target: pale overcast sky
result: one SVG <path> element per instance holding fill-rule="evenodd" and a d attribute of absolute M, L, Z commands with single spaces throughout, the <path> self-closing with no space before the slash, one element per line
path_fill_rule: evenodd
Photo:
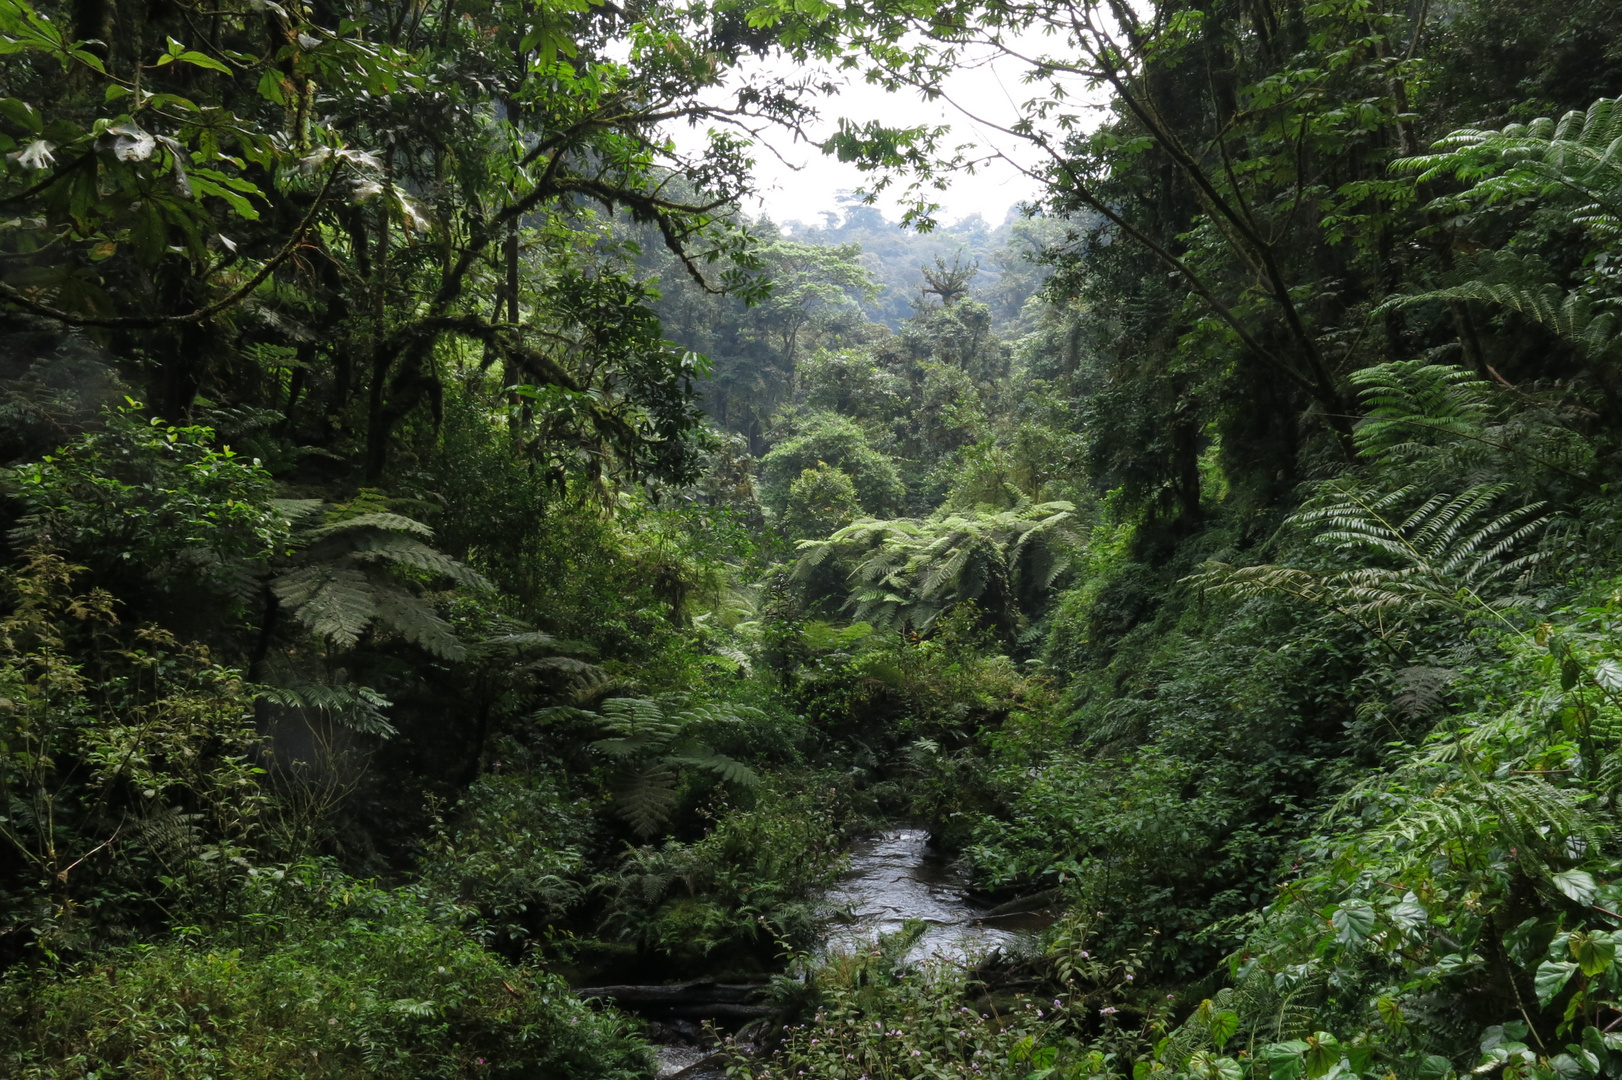
<path fill-rule="evenodd" d="M 748 211 L 766 215 L 781 224 L 796 220 L 819 225 L 824 211 L 839 212 L 839 194 L 861 187 L 865 178 L 856 168 L 821 153 L 815 146 L 782 138 L 773 141 L 786 164 L 764 147 L 757 147 L 756 166 L 760 198 Z M 975 124 L 942 99 L 932 103 L 911 92 L 890 94 L 850 74 L 839 98 L 821 102 L 822 121 L 808 134 L 819 140 L 836 130 L 840 115 L 858 122 L 877 120 L 900 126 L 947 123 L 953 128 L 946 145 L 975 144 L 974 157 L 995 149 L 1027 167 L 1037 164 L 1040 155 L 1020 140 Z M 977 213 L 993 226 L 1003 221 L 1010 208 L 1037 195 L 1038 186 L 1010 163 L 994 159 L 970 175 L 957 175 L 949 190 L 932 197 L 943 206 L 939 219 L 950 224 Z M 1021 64 L 1001 57 L 957 70 L 946 88 L 949 96 L 994 123 L 1010 124 L 1016 114 L 1016 104 L 1033 96 L 1020 79 Z M 901 216 L 892 189 L 881 197 L 879 208 L 893 221 Z M 755 61 L 762 70 L 782 70 L 783 59 Z M 695 135 L 685 130 L 673 132 L 679 144 L 691 145 Z"/>

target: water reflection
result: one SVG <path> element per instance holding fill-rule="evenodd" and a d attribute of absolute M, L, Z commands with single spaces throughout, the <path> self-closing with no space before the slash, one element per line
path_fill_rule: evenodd
<path fill-rule="evenodd" d="M 933 956 L 960 962 L 1001 949 L 1005 951 L 1052 923 L 1052 916 L 1038 911 L 988 919 L 986 909 L 973 905 L 965 895 L 965 881 L 949 862 L 929 848 L 927 831 L 903 827 L 854 843 L 851 849 L 850 870 L 827 897 L 832 904 L 853 914 L 854 922 L 833 927 L 826 942 L 831 949 L 847 951 L 866 946 L 882 935 L 901 930 L 908 919 L 925 921 L 929 928 L 905 957 L 910 963 Z"/>

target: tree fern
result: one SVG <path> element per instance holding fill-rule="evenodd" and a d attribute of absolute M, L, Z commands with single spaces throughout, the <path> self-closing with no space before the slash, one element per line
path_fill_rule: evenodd
<path fill-rule="evenodd" d="M 593 748 L 616 763 L 612 785 L 615 811 L 643 839 L 651 838 L 668 820 L 677 802 L 677 786 L 682 768 L 696 768 L 709 772 L 726 783 L 740 787 L 757 787 L 760 778 L 746 765 L 718 752 L 687 732 L 702 724 L 737 723 L 738 714 L 714 703 L 681 707 L 677 702 L 619 696 L 602 702 L 599 725 L 611 734 L 592 743 Z"/>
<path fill-rule="evenodd" d="M 1531 540 L 1547 526 L 1540 503 L 1498 510 L 1506 489 L 1501 484 L 1478 487 L 1457 495 L 1436 495 L 1422 501 L 1416 510 L 1402 510 L 1413 502 L 1413 488 L 1374 494 L 1351 483 L 1326 484 L 1314 504 L 1292 516 L 1292 523 L 1317 530 L 1312 541 L 1342 559 L 1366 564 L 1334 572 L 1272 565 L 1236 567 L 1214 561 L 1188 580 L 1212 591 L 1242 596 L 1283 593 L 1327 606 L 1357 621 L 1384 641 L 1403 634 L 1416 618 L 1441 613 L 1497 612 L 1518 599 L 1512 590 L 1540 560 L 1540 553 L 1528 550 Z"/>
<path fill-rule="evenodd" d="M 253 688 L 258 698 L 284 708 L 318 712 L 356 731 L 386 737 L 397 733 L 383 712 L 391 703 L 386 697 L 372 688 L 360 685 L 302 683 L 288 686 L 257 685 Z"/>
<path fill-rule="evenodd" d="M 1032 504 L 1027 497 L 1006 511 L 943 509 L 926 520 L 860 521 L 823 540 L 802 542 L 794 576 L 804 582 L 831 560 L 848 567 L 846 606 L 853 618 L 882 628 L 907 623 L 926 631 L 941 614 L 964 602 L 978 603 L 1010 629 L 1019 616 L 1019 599 L 1046 592 L 1068 566 L 1075 539 L 1072 529 L 1074 505 L 1063 502 Z"/>
<path fill-rule="evenodd" d="M 1622 350 L 1622 326 L 1607 299 L 1596 300 L 1584 290 L 1567 290 L 1548 280 L 1537 281 L 1477 279 L 1442 288 L 1397 296 L 1383 304 L 1379 310 L 1412 307 L 1426 302 L 1479 301 L 1510 310 L 1545 327 L 1589 359 L 1615 361 Z M 1506 258 L 1486 261 L 1486 266 L 1504 265 Z"/>
<path fill-rule="evenodd" d="M 413 588 L 412 576 L 430 581 L 447 580 L 468 589 L 487 590 L 490 584 L 470 568 L 427 544 L 433 532 L 424 524 L 402 515 L 377 510 L 342 516 L 294 534 L 300 546 L 293 567 L 273 578 L 268 586 L 283 608 L 315 635 L 337 648 L 352 648 L 370 629 L 379 628 L 444 659 L 465 659 L 468 651 L 430 601 Z M 288 517 L 308 518 L 318 507 L 309 503 L 281 504 Z"/>
<path fill-rule="evenodd" d="M 1354 433 L 1360 455 L 1379 462 L 1406 461 L 1429 456 L 1439 435 L 1478 439 L 1490 415 L 1489 385 L 1461 367 L 1414 360 L 1377 365 L 1352 373 L 1348 378 L 1358 389 L 1366 414 Z"/>
<path fill-rule="evenodd" d="M 1478 202 L 1499 203 L 1529 198 L 1562 201 L 1575 195 L 1581 203 L 1576 219 L 1610 240 L 1620 236 L 1618 215 L 1622 210 L 1622 101 L 1601 97 L 1585 111 L 1572 110 L 1557 120 L 1541 117 L 1526 124 L 1511 124 L 1500 130 L 1459 129 L 1437 142 L 1436 153 L 1397 160 L 1392 168 L 1416 174 L 1421 184 L 1449 175 L 1471 185 L 1461 194 L 1451 197 L 1464 207 Z"/>
<path fill-rule="evenodd" d="M 1454 217 L 1493 207 L 1530 204 L 1586 229 L 1599 250 L 1610 250 L 1622 235 L 1622 100 L 1601 98 L 1585 111 L 1570 111 L 1557 121 L 1546 117 L 1496 130 L 1461 129 L 1436 143 L 1436 153 L 1394 161 L 1393 169 L 1415 173 L 1420 184 L 1448 176 L 1466 183 L 1465 190 L 1432 201 L 1432 210 Z M 1549 328 L 1591 359 L 1615 358 L 1622 341 L 1611 294 L 1581 286 L 1569 289 L 1554 281 L 1547 271 L 1527 273 L 1532 261 L 1500 255 L 1487 258 L 1486 265 L 1497 274 L 1445 288 L 1395 298 L 1386 306 L 1410 306 L 1421 302 L 1475 300 L 1512 310 Z"/>

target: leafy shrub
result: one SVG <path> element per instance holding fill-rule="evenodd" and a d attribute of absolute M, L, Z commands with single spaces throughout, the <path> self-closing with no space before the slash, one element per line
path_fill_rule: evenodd
<path fill-rule="evenodd" d="M 951 751 L 966 745 L 982 726 L 995 727 L 1035 688 L 1005 656 L 989 656 L 991 637 L 980 626 L 981 616 L 973 604 L 963 604 L 938 620 L 929 638 L 898 633 L 880 634 L 863 622 L 840 630 L 819 622 L 804 623 L 800 636 L 801 655 L 792 675 L 792 696 L 824 750 L 882 773 L 900 764 L 892 752 L 923 737 Z"/>
<path fill-rule="evenodd" d="M 1079 982 L 1111 970 L 1111 965 L 1091 963 L 1055 997 L 1014 1001 L 1012 1009 L 999 1009 L 964 965 L 933 961 L 907 969 L 900 960 L 925 927 L 915 921 L 902 931 L 880 940 L 871 949 L 806 967 L 805 982 L 818 1007 L 806 1021 L 781 1031 L 781 1044 L 765 1055 L 734 1054 L 734 1073 L 756 1080 L 781 1080 L 801 1076 L 859 1080 L 865 1077 L 982 1080 L 1056 1076 L 1072 1080 L 1124 1073 L 1131 1052 L 1164 1022 L 1165 1007 L 1149 1010 L 1140 1033 L 1117 1023 L 1117 1006 L 1096 1006 L 1095 994 L 1069 992 Z M 1130 969 L 1120 965 L 1112 981 L 1131 980 Z"/>
<path fill-rule="evenodd" d="M 710 834 L 692 844 L 669 841 L 661 847 L 628 849 L 617 872 L 599 878 L 598 887 L 610 898 L 604 929 L 622 941 L 632 942 L 644 953 L 670 958 L 681 964 L 761 963 L 776 955 L 781 942 L 807 947 L 821 930 L 821 893 L 843 868 L 843 820 L 850 810 L 836 802 L 837 789 L 790 794 L 762 791 L 753 809 L 724 811 Z"/>
<path fill-rule="evenodd" d="M 906 626 L 927 634 L 941 614 L 962 607 L 976 609 L 1005 640 L 1012 640 L 1020 621 L 1045 606 L 1055 582 L 1068 570 L 1075 538 L 1070 528 L 1075 508 L 1069 503 L 1034 504 L 1023 498 L 1010 510 L 939 511 L 926 519 L 868 520 L 843 528 L 826 539 L 802 542 L 794 576 L 801 582 L 826 577 L 825 563 L 837 566 L 848 583 L 844 607 L 857 619 L 885 629 Z"/>
<path fill-rule="evenodd" d="M 860 508 L 853 482 L 844 472 L 819 461 L 815 468 L 805 469 L 791 485 L 782 518 L 783 526 L 795 539 L 815 539 L 824 537 L 850 524 Z"/>
<path fill-rule="evenodd" d="M 473 907 L 504 936 L 519 939 L 563 917 L 583 896 L 586 871 L 584 851 L 591 838 L 591 806 L 586 800 L 565 798 L 555 777 L 548 775 L 488 774 L 472 784 L 460 801 L 450 824 L 441 823 L 420 866 L 423 887 L 438 901 Z"/>
<path fill-rule="evenodd" d="M 349 1078 L 356 1080 L 548 1076 L 628 1080 L 646 1073 L 645 1051 L 620 1016 L 591 1011 L 554 975 L 506 965 L 461 934 L 455 920 L 434 914 L 415 893 L 382 889 L 306 864 L 259 876 L 245 898 L 247 909 L 232 927 L 211 933 L 189 929 L 171 941 L 119 950 L 61 973 L 13 971 L 0 988 L 0 1069 L 20 1080 L 93 1076 L 188 1080 L 212 1076 L 267 1080 Z"/>
<path fill-rule="evenodd" d="M 105 429 L 83 435 L 53 455 L 11 470 L 5 487 L 22 512 L 16 535 L 27 546 L 41 545 L 59 550 L 95 571 L 99 584 L 126 589 L 124 600 L 151 593 L 191 596 L 198 586 L 241 603 L 252 589 L 254 572 L 287 540 L 288 523 L 273 505 L 273 480 L 257 460 L 247 460 L 218 445 L 212 428 L 140 421 L 133 406 L 107 415 Z"/>
<path fill-rule="evenodd" d="M 0 623 L 0 837 L 12 858 L 0 885 L 0 917 L 27 937 L 49 954 L 91 947 L 107 934 L 128 934 L 172 905 L 204 905 L 215 911 L 253 855 L 266 802 L 251 758 L 256 746 L 250 700 L 237 671 L 215 663 L 203 646 L 184 644 L 153 626 L 120 632 L 111 596 L 100 589 L 78 594 L 73 587 L 83 571 L 56 555 L 35 551 L 21 567 L 0 574 L 0 601 L 10 609 Z"/>

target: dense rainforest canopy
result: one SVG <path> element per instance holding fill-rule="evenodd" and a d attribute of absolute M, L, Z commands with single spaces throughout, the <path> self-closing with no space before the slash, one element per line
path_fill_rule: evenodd
<path fill-rule="evenodd" d="M 653 1077 L 667 1031 L 634 1004 L 708 987 L 710 1064 L 738 1080 L 1592 1078 L 1622 1076 L 1622 278 L 1622 8 L 1604 0 L 906 0 L 536 0 L 0 0 L 0 1076 L 33 1077 Z M 1045 905 L 1051 925 L 987 956 L 910 957 L 922 923 L 852 951 L 826 944 L 851 840 L 897 822 L 922 827 L 990 915 Z M 1005 141 L 1040 194 L 1006 221 L 942 223 L 936 199 L 982 158 L 953 131 L 843 119 L 842 79 L 942 101 Z M 748 213 L 757 158 L 830 122 L 821 148 L 871 178 L 840 214 L 792 229 Z M 995 56 L 1025 75 L 1012 120 L 953 97 L 953 72 Z M 900 194 L 901 227 L 875 206 Z"/>

